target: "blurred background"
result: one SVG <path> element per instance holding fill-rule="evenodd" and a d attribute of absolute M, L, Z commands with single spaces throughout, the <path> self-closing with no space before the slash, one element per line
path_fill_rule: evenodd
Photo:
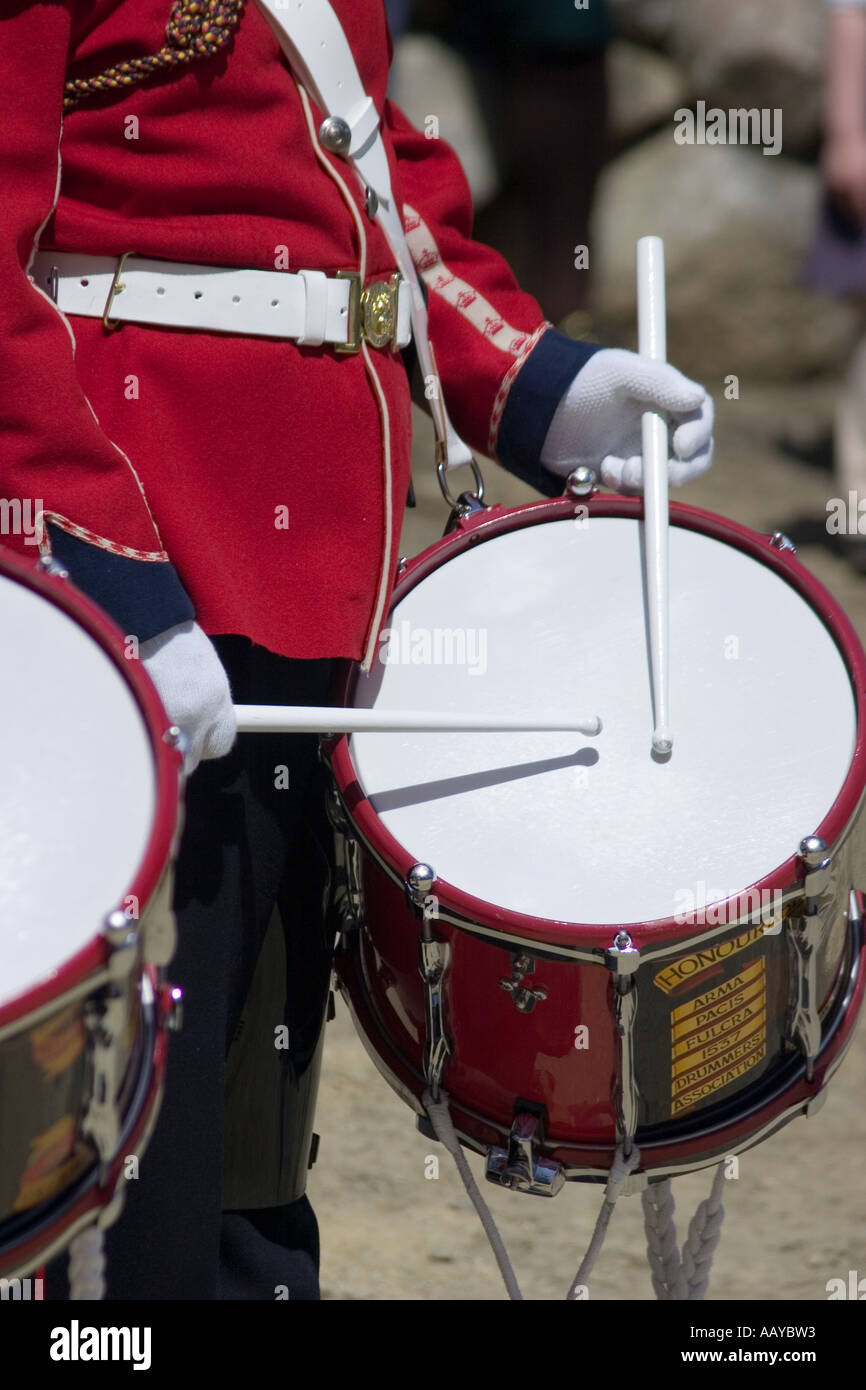
<path fill-rule="evenodd" d="M 501 250 L 526 288 L 562 332 L 610 346 L 636 347 L 635 243 L 647 233 L 663 237 L 666 249 L 669 359 L 712 391 L 718 414 L 716 465 L 684 498 L 758 528 L 786 531 L 866 632 L 866 542 L 854 514 L 844 535 L 827 528 L 829 500 L 853 489 L 866 493 L 866 0 L 618 0 L 586 0 L 587 8 L 550 0 L 387 0 L 396 39 L 391 95 L 421 129 L 435 116 L 439 135 L 458 150 L 474 194 L 476 236 Z M 677 112 L 756 109 L 782 133 L 780 153 L 764 154 L 761 145 L 677 143 Z M 407 515 L 406 550 L 411 554 L 434 537 L 439 522 L 423 509 Z M 528 500 L 533 494 L 490 464 L 489 488 L 498 501 Z M 416 419 L 418 496 L 430 495 L 426 421 Z"/>
<path fill-rule="evenodd" d="M 798 0 L 588 0 L 585 9 L 561 0 L 386 0 L 396 45 L 391 95 L 421 129 L 431 115 L 464 162 L 476 203 L 476 235 L 504 252 L 521 281 L 562 331 L 611 346 L 636 346 L 635 242 L 648 233 L 665 238 L 669 359 L 712 392 L 717 408 L 716 464 L 678 497 L 764 532 L 782 530 L 796 542 L 800 558 L 839 599 L 866 643 L 865 537 L 828 532 L 828 502 L 855 489 L 866 499 L 866 354 L 861 303 L 866 275 L 866 7 Z M 492 1256 L 448 1157 L 415 1132 L 412 1114 L 375 1073 L 341 1005 L 329 1027 L 317 1128 L 324 1136 L 310 1189 L 322 1229 L 324 1297 L 343 1299 L 493 1299 L 505 1296 Z M 866 1135 L 866 1039 L 861 1029 L 818 1117 L 801 1119 L 741 1159 L 740 1180 L 727 1185 L 728 1216 L 708 1297 L 762 1301 L 826 1299 L 826 1281 L 856 1270 L 866 1278 L 866 1199 L 861 1174 Z M 484 1186 L 530 1298 L 562 1298 L 590 1238 L 601 1189 L 575 1184 L 551 1202 Z M 591 1286 L 594 1298 L 652 1299 L 638 1200 L 619 1205 Z M 760 145 L 676 143 L 675 112 L 707 106 L 782 112 L 782 152 L 764 156 Z M 412 555 L 441 535 L 447 516 L 436 485 L 430 423 L 416 410 L 414 478 L 419 507 L 407 513 L 402 550 Z M 537 496 L 491 462 L 485 468 L 489 500 L 517 504 Z M 674 1182 L 683 1227 L 710 1184 L 703 1173 Z M 440 1179 L 425 1179 L 425 1155 L 440 1152 Z"/>

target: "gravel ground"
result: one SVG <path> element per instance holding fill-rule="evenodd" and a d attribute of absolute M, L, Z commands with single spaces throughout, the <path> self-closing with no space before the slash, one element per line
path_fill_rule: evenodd
<path fill-rule="evenodd" d="M 375 1072 L 340 1001 L 336 1019 L 329 1027 L 317 1124 L 323 1140 L 309 1190 L 321 1224 L 323 1297 L 341 1300 L 495 1300 L 506 1295 L 483 1232 L 448 1156 L 416 1132 L 412 1113 Z M 715 1299 L 825 1300 L 827 1280 L 866 1273 L 866 1191 L 862 1179 L 862 1157 L 866 1144 L 866 1033 L 860 1030 L 819 1114 L 796 1122 L 740 1159 L 739 1178 L 725 1187 L 726 1220 L 708 1296 Z M 797 541 L 800 558 L 838 598 L 866 642 L 866 584 L 825 531 L 826 503 L 836 493 L 827 446 L 833 399 L 831 382 L 784 390 L 745 391 L 740 401 L 723 401 L 718 393 L 717 461 L 709 474 L 681 493 L 682 499 L 765 532 L 781 529 Z M 483 1185 L 509 1249 L 526 1299 L 563 1299 L 588 1242 L 600 1202 L 600 1187 L 572 1183 L 553 1201 L 524 1197 Z M 630 1197 L 619 1203 L 591 1284 L 592 1299 L 652 1299 L 639 1200 Z M 445 518 L 433 475 L 427 422 L 417 417 L 415 478 L 420 507 L 407 515 L 403 551 L 412 555 L 440 534 Z M 709 1176 L 705 1173 L 678 1178 L 674 1184 L 683 1235 L 688 1216 L 708 1190 Z M 513 505 L 536 496 L 492 464 L 487 469 L 490 497 Z M 425 1177 L 431 1152 L 440 1155 L 438 1180 Z M 480 1160 L 470 1157 L 479 1178 Z"/>

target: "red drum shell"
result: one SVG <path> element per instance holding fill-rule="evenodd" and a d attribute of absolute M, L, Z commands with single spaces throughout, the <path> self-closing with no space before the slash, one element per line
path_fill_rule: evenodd
<path fill-rule="evenodd" d="M 730 899 L 730 927 L 713 932 L 671 919 L 623 924 L 641 955 L 634 1053 L 642 1108 L 637 1136 L 644 1170 L 686 1171 L 753 1144 L 804 1109 L 823 1087 L 849 1043 L 865 989 L 859 922 L 846 920 L 847 893 L 819 954 L 818 982 L 823 1032 L 821 1051 L 809 1080 L 802 1057 L 786 1041 L 790 963 L 783 932 L 768 934 L 736 914 L 736 899 Z M 475 1149 L 505 1144 L 518 1102 L 544 1107 L 546 1150 L 576 1177 L 603 1177 L 614 1159 L 620 1050 L 613 1023 L 613 981 L 603 957 L 614 936 L 611 926 L 538 919 L 482 901 L 437 877 L 438 918 L 431 923 L 435 940 L 448 943 L 450 957 L 444 980 L 445 1027 L 451 1049 L 442 1080 L 461 1139 Z M 363 1041 L 386 1078 L 419 1113 L 424 1089 L 425 992 L 417 964 L 422 925 L 403 888 L 414 860 L 384 827 L 359 785 L 345 736 L 331 742 L 327 752 L 350 833 L 360 846 L 364 919 L 357 931 L 346 933 L 337 969 Z M 844 611 L 790 552 L 771 548 L 767 538 L 695 508 L 671 505 L 671 521 L 735 546 L 782 574 L 821 617 L 845 658 L 857 702 L 857 739 L 848 776 L 817 832 L 831 848 L 859 823 L 866 772 L 864 725 L 866 657 Z M 569 517 L 575 504 L 564 498 L 509 510 L 497 507 L 472 518 L 410 563 L 395 589 L 395 605 L 418 582 L 457 553 L 510 529 Z M 716 1009 L 724 1009 L 730 1030 L 742 1014 L 741 1035 L 743 1076 L 715 1086 L 710 1040 L 705 1083 L 693 1072 L 676 1077 L 676 1028 L 701 1041 Z M 546 991 L 545 1003 L 522 1014 L 504 988 L 516 952 L 532 953 L 534 967 L 522 984 Z M 802 867 L 795 855 L 751 886 L 758 894 L 781 892 L 789 905 L 802 887 Z M 640 517 L 641 500 L 604 497 L 589 502 L 591 515 Z M 664 968 L 691 959 L 697 949 L 716 952 L 719 959 L 698 962 L 696 980 L 671 983 Z M 337 702 L 350 705 L 357 668 L 348 666 L 338 689 Z M 587 1029 L 593 1043 L 580 1070 L 580 1025 Z M 763 1024 L 748 1013 L 760 992 Z M 671 994 L 652 986 L 656 974 Z M 754 1034 L 761 1027 L 760 1058 Z"/>
<path fill-rule="evenodd" d="M 13 1110 L 0 1116 L 4 1139 L 0 1160 L 0 1277 L 19 1277 L 64 1248 L 75 1233 L 111 1202 L 123 1166 L 121 1153 L 98 1175 L 94 1147 L 80 1132 L 80 1121 L 88 1102 L 91 1083 L 87 1058 L 85 1009 L 105 987 L 111 950 L 96 921 L 92 938 L 83 948 L 47 969 L 44 978 L 0 1006 L 0 1090 Z M 0 575 L 31 590 L 64 613 L 91 638 L 120 673 L 146 727 L 154 763 L 155 809 L 147 847 L 129 882 L 128 894 L 138 901 L 141 938 L 155 921 L 169 934 L 173 862 L 180 830 L 181 753 L 166 736 L 169 721 L 153 686 L 139 662 L 126 659 L 124 637 L 99 608 L 64 579 L 41 571 L 36 565 L 0 549 Z M 123 1152 L 141 1155 L 155 1121 L 164 1081 L 168 1001 L 159 970 L 143 965 L 140 956 L 125 984 L 129 999 L 129 1027 L 120 1042 L 123 1074 L 116 1103 L 122 1114 Z M 141 993 L 146 973 L 150 1003 L 144 1010 Z"/>
<path fill-rule="evenodd" d="M 168 720 L 155 689 L 140 662 L 129 661 L 124 655 L 124 636 L 99 607 L 67 581 L 38 571 L 36 565 L 0 547 L 0 573 L 27 586 L 68 615 L 101 646 L 105 655 L 122 674 L 138 706 L 151 737 L 156 775 L 157 799 L 151 840 L 130 884 L 129 893 L 143 905 L 152 901 L 174 849 L 181 825 L 179 806 L 182 760 L 178 750 L 165 740 Z M 108 944 L 97 929 L 90 944 L 47 975 L 45 981 L 19 997 L 0 1006 L 0 1029 L 51 1001 L 65 995 L 90 974 L 104 966 L 108 957 Z"/>

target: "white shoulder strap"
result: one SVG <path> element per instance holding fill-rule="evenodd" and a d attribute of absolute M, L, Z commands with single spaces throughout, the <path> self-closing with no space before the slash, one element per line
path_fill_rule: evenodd
<path fill-rule="evenodd" d="M 325 115 L 345 122 L 351 137 L 347 147 L 338 151 L 353 163 L 362 185 L 375 193 L 378 204 L 376 216 L 395 257 L 398 268 L 411 289 L 411 316 L 417 353 L 424 377 L 434 379 L 438 391 L 431 404 L 443 490 L 447 492 L 443 474 L 447 468 L 471 463 L 480 484 L 480 475 L 468 446 L 457 435 L 448 416 L 429 341 L 426 304 L 417 271 L 408 248 L 400 210 L 395 204 L 386 152 L 380 131 L 380 116 L 362 84 L 346 35 L 328 0 L 256 0 L 296 74 Z"/>

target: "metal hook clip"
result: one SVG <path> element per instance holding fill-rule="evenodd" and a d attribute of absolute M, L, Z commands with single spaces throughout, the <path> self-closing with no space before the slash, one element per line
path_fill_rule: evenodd
<path fill-rule="evenodd" d="M 136 253 L 132 251 L 126 251 L 120 258 L 113 277 L 106 301 L 102 318 L 102 322 L 106 331 L 115 331 L 123 322 L 110 320 L 110 312 L 115 297 L 125 289 L 126 285 L 119 280 L 128 258 Z"/>

